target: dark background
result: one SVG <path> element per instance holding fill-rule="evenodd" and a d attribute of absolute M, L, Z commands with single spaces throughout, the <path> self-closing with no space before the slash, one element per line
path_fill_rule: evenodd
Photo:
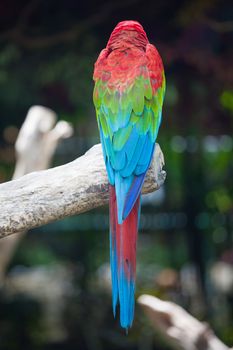
<path fill-rule="evenodd" d="M 137 295 L 147 293 L 179 303 L 197 318 L 208 322 L 222 340 L 229 345 L 233 344 L 232 310 L 233 218 L 232 213 L 233 87 L 232 45 L 233 33 L 233 5 L 231 1 L 202 0 L 188 1 L 143 1 L 139 0 L 109 1 L 46 0 L 24 1 L 11 1 L 1 0 L 0 5 L 0 182 L 11 180 L 15 162 L 14 141 L 30 106 L 37 104 L 42 104 L 54 110 L 60 118 L 71 122 L 75 129 L 75 135 L 60 145 L 55 156 L 54 165 L 65 163 L 78 157 L 99 140 L 92 98 L 93 83 L 92 76 L 94 63 L 100 51 L 104 47 L 113 28 L 120 20 L 131 19 L 138 20 L 144 27 L 151 43 L 155 44 L 163 59 L 167 83 L 163 117 L 158 139 L 165 156 L 167 179 L 164 187 L 153 196 L 146 199 L 143 206 L 138 248 Z M 21 243 L 9 268 L 9 279 L 19 279 L 24 287 L 18 289 L 13 285 L 11 293 L 3 285 L 0 298 L 0 349 L 167 349 L 159 335 L 155 335 L 141 310 L 137 305 L 134 325 L 127 338 L 112 315 L 108 259 L 108 216 L 107 207 L 32 230 Z"/>

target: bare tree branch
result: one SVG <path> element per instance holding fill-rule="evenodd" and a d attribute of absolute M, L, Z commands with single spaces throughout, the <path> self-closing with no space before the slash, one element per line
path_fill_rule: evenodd
<path fill-rule="evenodd" d="M 36 170 L 42 170 L 48 168 L 56 148 L 60 140 L 71 136 L 73 130 L 70 124 L 64 121 L 59 121 L 56 125 L 56 114 L 50 109 L 40 106 L 32 106 L 29 110 L 25 120 L 18 135 L 15 146 L 17 158 L 13 179 L 16 179 L 26 174 Z M 0 285 L 4 280 L 5 274 L 9 263 L 19 242 L 24 236 L 26 232 L 20 232 L 16 235 L 7 236 L 0 240 Z"/>
<path fill-rule="evenodd" d="M 208 325 L 203 323 L 196 319 L 188 313 L 181 307 L 171 302 L 163 301 L 153 296 L 147 295 L 143 295 L 138 298 L 138 302 L 141 306 L 152 323 L 154 329 L 160 332 L 163 336 L 175 349 L 190 350 L 228 350 L 229 348 L 218 339 Z"/>
<path fill-rule="evenodd" d="M 24 176 L 19 179 L 0 185 L 0 201 L 1 205 L 0 218 L 0 237 L 49 223 L 49 222 L 73 215 L 79 214 L 108 203 L 108 182 L 100 144 L 94 146 L 83 156 L 65 165 L 39 172 L 35 172 Z M 143 192 L 146 193 L 151 192 L 159 188 L 164 182 L 166 173 L 162 169 L 164 162 L 163 154 L 157 143 L 155 150 L 153 160 L 145 181 Z"/>

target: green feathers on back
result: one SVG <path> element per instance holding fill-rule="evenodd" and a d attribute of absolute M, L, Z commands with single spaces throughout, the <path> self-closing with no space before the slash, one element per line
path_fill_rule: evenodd
<path fill-rule="evenodd" d="M 152 142 L 154 142 L 156 137 L 160 122 L 162 106 L 165 90 L 165 77 L 161 87 L 157 89 L 156 93 L 153 96 L 150 78 L 141 76 L 135 79 L 134 83 L 122 92 L 121 93 L 115 89 L 110 90 L 106 83 L 99 80 L 96 82 L 93 95 L 94 102 L 97 113 L 98 126 L 102 128 L 104 136 L 110 138 L 112 142 L 114 151 L 121 150 L 129 138 L 133 126 L 135 125 L 139 135 L 146 135 L 148 131 Z"/>

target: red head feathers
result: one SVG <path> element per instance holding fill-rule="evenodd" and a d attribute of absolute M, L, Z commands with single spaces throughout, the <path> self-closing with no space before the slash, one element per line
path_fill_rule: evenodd
<path fill-rule="evenodd" d="M 132 21 L 128 20 L 130 21 L 125 21 L 119 22 L 115 28 L 114 29 L 111 35 L 107 44 L 107 48 L 111 50 L 118 48 L 120 47 L 118 46 L 129 47 L 134 46 L 139 47 L 145 50 L 146 45 L 148 44 L 148 39 L 146 34 L 142 26 L 139 22 L 135 21 Z"/>

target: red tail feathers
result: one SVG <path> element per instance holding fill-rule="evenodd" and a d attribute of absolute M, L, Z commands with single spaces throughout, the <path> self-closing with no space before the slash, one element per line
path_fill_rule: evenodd
<path fill-rule="evenodd" d="M 111 262 L 112 284 L 113 305 L 114 315 L 115 313 L 116 305 L 119 298 L 120 308 L 120 319 L 122 327 L 127 328 L 131 326 L 132 324 L 134 312 L 134 296 L 136 272 L 136 250 L 138 226 L 140 203 L 140 197 L 136 201 L 133 208 L 130 213 L 120 226 L 118 223 L 117 218 L 117 204 L 116 200 L 115 187 L 110 185 L 110 258 Z"/>

